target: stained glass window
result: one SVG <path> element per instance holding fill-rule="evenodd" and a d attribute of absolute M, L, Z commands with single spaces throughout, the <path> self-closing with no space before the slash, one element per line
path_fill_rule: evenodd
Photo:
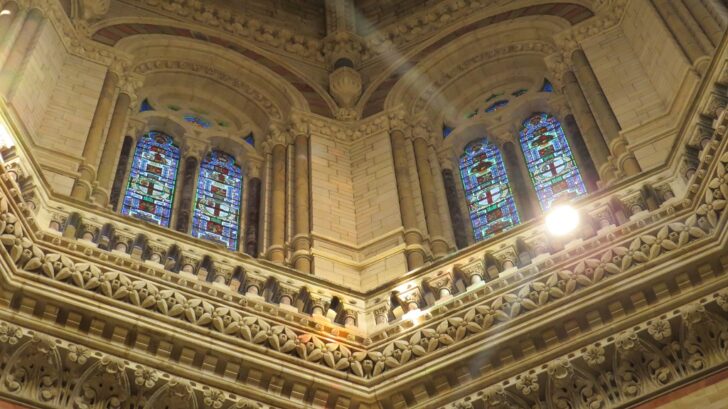
<path fill-rule="evenodd" d="M 239 231 L 239 213 L 242 190 L 242 172 L 232 156 L 218 151 L 211 151 L 201 164 L 196 200 L 193 218 L 192 235 L 223 244 L 232 251 L 237 248 Z"/>
<path fill-rule="evenodd" d="M 149 99 L 144 99 L 141 104 L 140 108 L 140 112 L 142 112 L 153 111 L 154 109 L 148 100 Z"/>
<path fill-rule="evenodd" d="M 253 146 L 255 146 L 255 139 L 253 134 L 252 132 L 249 134 L 244 138 L 245 142 Z"/>
<path fill-rule="evenodd" d="M 571 199 L 585 194 L 586 190 L 577 166 L 560 123 L 555 117 L 544 113 L 537 113 L 524 122 L 520 135 L 520 140 L 531 178 L 543 211 L 548 210 L 555 200 Z"/>
<path fill-rule="evenodd" d="M 485 112 L 492 112 L 497 110 L 498 109 L 505 107 L 510 102 L 507 100 L 498 100 L 486 108 L 485 107 Z"/>
<path fill-rule="evenodd" d="M 511 192 L 505 167 L 500 153 L 497 147 L 484 138 L 472 142 L 466 146 L 464 152 L 460 158 L 460 170 L 471 220 L 476 241 L 485 239 L 519 224 L 519 219 L 514 200 Z"/>
<path fill-rule="evenodd" d="M 442 132 L 443 134 L 443 139 L 446 138 L 452 133 L 453 129 L 453 128 L 443 124 Z"/>
<path fill-rule="evenodd" d="M 547 79 L 544 79 L 544 81 L 540 91 L 543 92 L 553 92 L 553 86 L 551 82 Z"/>
<path fill-rule="evenodd" d="M 139 218 L 165 227 L 169 226 L 180 154 L 179 148 L 175 144 L 171 137 L 159 132 L 151 131 L 140 138 L 137 144 L 133 159 L 130 175 L 122 207 L 122 214 Z"/>
<path fill-rule="evenodd" d="M 196 115 L 184 115 L 184 120 L 204 129 L 209 128 L 213 125 L 206 119 Z"/>

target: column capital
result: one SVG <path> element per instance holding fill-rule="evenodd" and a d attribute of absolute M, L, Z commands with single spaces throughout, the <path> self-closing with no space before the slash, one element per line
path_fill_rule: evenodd
<path fill-rule="evenodd" d="M 288 146 L 291 142 L 291 134 L 288 129 L 280 124 L 274 123 L 270 125 L 268 134 L 266 140 L 263 145 L 264 152 L 267 154 L 272 152 L 275 147 L 279 145 Z"/>
<path fill-rule="evenodd" d="M 149 131 L 148 125 L 146 122 L 136 118 L 130 118 L 128 121 L 127 130 L 127 134 L 136 140 L 139 136 Z"/>
<path fill-rule="evenodd" d="M 118 86 L 120 94 L 125 94 L 129 96 L 131 100 L 131 105 L 130 109 L 133 113 L 138 107 L 138 97 L 137 92 L 143 85 L 144 79 L 142 75 L 131 73 L 122 73 L 119 77 L 119 81 Z"/>
<path fill-rule="evenodd" d="M 249 158 L 245 163 L 245 170 L 247 175 L 252 178 L 260 178 L 262 166 L 262 162 L 258 160 L 253 158 Z"/>
<path fill-rule="evenodd" d="M 402 108 L 398 108 L 388 113 L 389 127 L 390 132 L 397 131 L 404 132 L 408 127 L 405 110 Z"/>
<path fill-rule="evenodd" d="M 292 113 L 289 125 L 289 130 L 292 136 L 295 137 L 301 135 L 310 136 L 310 124 L 308 118 L 298 113 Z"/>

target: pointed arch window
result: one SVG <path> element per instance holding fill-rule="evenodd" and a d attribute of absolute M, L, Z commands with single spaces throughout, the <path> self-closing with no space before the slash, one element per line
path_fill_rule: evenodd
<path fill-rule="evenodd" d="M 136 217 L 161 226 L 169 227 L 180 155 L 180 151 L 171 137 L 161 132 L 151 131 L 141 137 L 137 144 L 122 207 L 122 214 Z"/>
<path fill-rule="evenodd" d="M 201 165 L 193 217 L 192 235 L 223 244 L 229 249 L 233 250 L 237 249 L 239 236 L 239 218 L 242 190 L 242 172 L 232 156 L 219 151 L 212 151 L 205 158 Z"/>
<path fill-rule="evenodd" d="M 520 141 L 532 182 L 542 209 L 545 211 L 549 209 L 555 201 L 575 198 L 585 194 L 586 189 L 560 122 L 554 116 L 544 113 L 537 113 L 524 121 L 520 136 Z"/>
<path fill-rule="evenodd" d="M 499 149 L 485 138 L 469 143 L 460 158 L 460 171 L 474 234 L 475 241 L 479 241 L 516 226 L 520 222 L 515 203 L 509 184 L 504 164 Z"/>

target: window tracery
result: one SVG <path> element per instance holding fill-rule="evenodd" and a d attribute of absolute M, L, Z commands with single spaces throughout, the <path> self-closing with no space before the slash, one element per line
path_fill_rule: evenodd
<path fill-rule="evenodd" d="M 475 240 L 480 241 L 520 224 L 519 218 L 501 154 L 497 147 L 484 138 L 469 143 L 460 158 L 460 167 L 461 175 Z"/>
<path fill-rule="evenodd" d="M 239 219 L 242 191 L 242 172 L 232 156 L 219 151 L 212 151 L 205 158 L 201 164 L 193 217 L 192 236 L 224 244 L 228 249 L 233 250 L 237 249 L 239 236 Z"/>
<path fill-rule="evenodd" d="M 169 227 L 173 201 L 180 156 L 180 151 L 171 137 L 163 133 L 155 131 L 150 131 L 142 136 L 137 143 L 122 207 L 122 214 L 132 216 L 161 226 Z"/>
<path fill-rule="evenodd" d="M 525 120 L 519 137 L 521 145 L 532 182 L 537 194 L 542 210 L 547 211 L 555 201 L 575 198 L 585 194 L 586 189 L 560 122 L 554 116 L 544 113 L 538 113 Z"/>

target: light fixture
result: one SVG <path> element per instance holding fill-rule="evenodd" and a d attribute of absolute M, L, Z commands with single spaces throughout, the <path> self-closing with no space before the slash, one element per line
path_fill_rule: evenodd
<path fill-rule="evenodd" d="M 578 227 L 580 220 L 579 212 L 571 206 L 563 204 L 553 207 L 547 214 L 545 218 L 545 224 L 548 232 L 555 236 L 564 236 L 572 232 Z"/>
<path fill-rule="evenodd" d="M 0 16 L 3 16 L 12 14 L 12 12 L 8 9 L 4 9 L 0 11 Z"/>

